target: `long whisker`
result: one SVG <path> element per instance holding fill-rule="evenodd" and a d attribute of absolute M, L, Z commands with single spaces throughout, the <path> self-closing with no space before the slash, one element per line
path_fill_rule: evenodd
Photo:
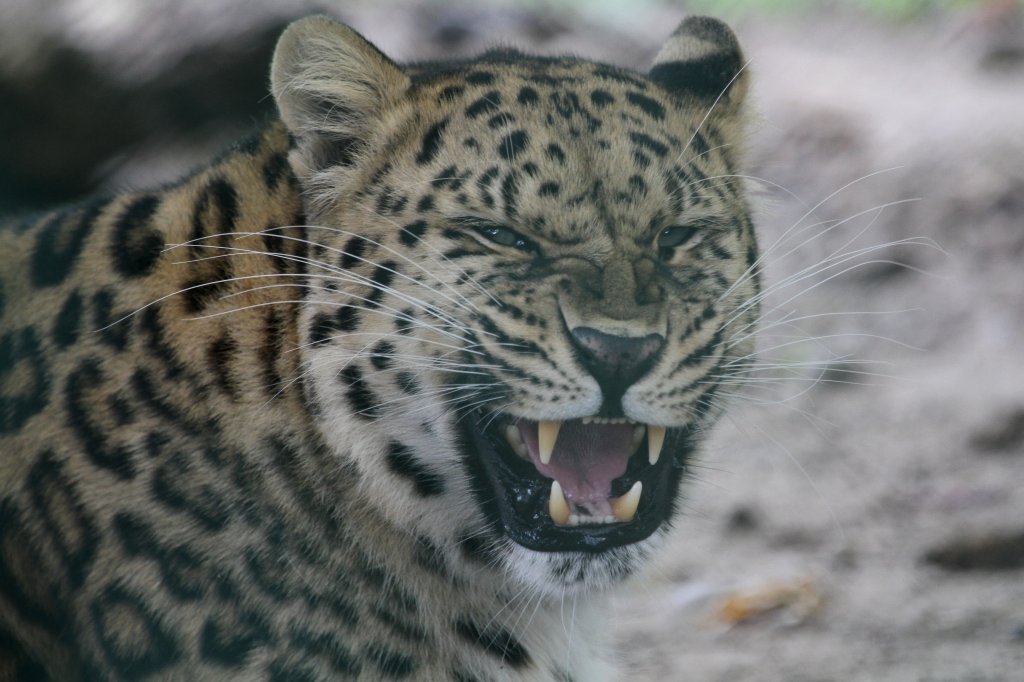
<path fill-rule="evenodd" d="M 676 163 L 678 163 L 687 149 L 691 147 L 700 130 L 710 117 L 722 99 L 736 80 L 740 77 L 750 64 L 752 60 L 748 59 L 737 71 L 723 87 L 715 99 L 709 107 L 704 116 L 694 129 L 692 135 L 683 148 L 684 151 L 676 158 Z"/>
<path fill-rule="evenodd" d="M 893 167 L 869 173 L 847 183 L 834 191 L 814 205 L 807 209 L 803 215 L 781 234 L 766 248 L 762 248 L 758 257 L 748 267 L 745 271 L 721 297 L 723 299 L 732 293 L 736 288 L 744 283 L 760 269 L 768 257 L 775 257 L 775 250 L 795 235 L 793 234 L 806 219 L 815 213 L 818 209 L 836 196 L 850 188 L 873 177 L 897 170 L 901 167 Z M 804 230 L 800 230 L 797 234 Z"/>
<path fill-rule="evenodd" d="M 363 275 L 318 261 L 310 261 L 305 259 L 308 264 L 315 264 L 322 269 L 332 273 L 333 277 L 327 278 L 333 281 L 358 284 L 392 295 L 413 305 L 433 316 L 444 320 L 454 326 L 459 326 L 457 322 L 443 310 L 432 304 L 424 302 L 389 286 L 385 286 L 371 278 Z M 225 258 L 237 255 L 266 255 L 266 252 L 218 245 L 208 245 L 194 244 L 192 248 L 206 248 L 230 252 L 207 257 L 208 259 Z M 420 282 L 391 268 L 360 258 L 366 262 L 370 263 L 420 286 L 426 286 Z M 253 278 L 260 276 L 247 276 Z M 340 253 L 345 252 L 334 250 Z"/>
<path fill-rule="evenodd" d="M 440 250 L 429 242 L 420 237 L 416 237 L 419 244 L 443 262 L 442 264 L 436 260 L 434 262 L 456 272 L 476 289 L 480 293 L 499 305 L 501 302 L 485 287 L 472 277 L 463 269 L 457 265 Z M 404 229 L 393 219 L 376 212 L 371 212 L 373 215 L 388 222 L 398 229 Z M 371 210 L 367 206 L 367 212 Z"/>
<path fill-rule="evenodd" d="M 765 298 L 780 290 L 852 262 L 852 264 L 832 274 L 793 294 L 783 302 L 776 304 L 776 307 L 782 307 L 824 284 L 857 269 L 873 264 L 893 264 L 915 270 L 912 266 L 886 259 L 857 260 L 868 254 L 897 245 L 926 245 L 927 242 L 909 238 L 861 248 L 814 264 L 797 272 L 744 301 L 719 328 L 724 329 L 741 317 L 750 309 L 757 305 Z"/>

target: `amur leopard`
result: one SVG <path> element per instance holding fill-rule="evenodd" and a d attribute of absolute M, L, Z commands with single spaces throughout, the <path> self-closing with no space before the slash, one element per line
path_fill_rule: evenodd
<path fill-rule="evenodd" d="M 98 198 L 5 226 L 0 241 L 0 680 L 558 680 L 617 680 L 607 594 L 649 562 L 678 516 L 681 483 L 706 431 L 721 410 L 720 378 L 742 372 L 757 312 L 758 258 L 750 212 L 738 174 L 748 78 L 732 31 L 714 18 L 688 18 L 672 33 L 645 74 L 577 58 L 539 57 L 499 48 L 467 61 L 397 65 L 351 28 L 314 16 L 294 23 L 279 40 L 270 75 L 280 118 L 205 167 L 169 187 Z"/>

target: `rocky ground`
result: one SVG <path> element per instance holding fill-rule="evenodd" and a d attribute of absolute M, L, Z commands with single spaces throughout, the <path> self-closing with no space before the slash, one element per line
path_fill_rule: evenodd
<path fill-rule="evenodd" d="M 734 23 L 751 60 L 758 114 L 751 138 L 751 184 L 759 189 L 759 221 L 768 267 L 763 370 L 751 389 L 739 396 L 695 470 L 671 550 L 618 604 L 619 643 L 635 680 L 837 682 L 841 681 L 1004 682 L 1024 679 L 1024 91 L 1024 28 L 1015 2 L 988 2 L 899 22 L 846 10 L 740 16 Z M 0 9 L 0 139 L 0 207 L 9 209 L 69 199 L 93 189 L 168 180 L 258 118 L 271 39 L 289 18 L 327 7 L 396 56 L 409 59 L 472 51 L 497 39 L 550 52 L 571 51 L 642 68 L 683 13 L 678 4 L 647 1 L 623 10 L 605 2 L 529 12 L 510 5 L 266 2 L 223 0 L 214 13 L 200 0 L 166 3 L 119 0 L 6 1 Z"/>

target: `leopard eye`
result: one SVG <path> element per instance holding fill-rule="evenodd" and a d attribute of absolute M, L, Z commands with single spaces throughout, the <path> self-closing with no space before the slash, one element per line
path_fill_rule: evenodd
<path fill-rule="evenodd" d="M 526 252 L 533 252 L 537 250 L 536 243 L 508 227 L 493 222 L 473 220 L 470 224 L 475 231 L 489 241 L 500 246 L 509 247 Z"/>
<path fill-rule="evenodd" d="M 698 234 L 698 227 L 691 225 L 675 225 L 664 230 L 658 235 L 657 246 L 659 250 L 668 249 L 673 249 L 684 245 L 692 240 Z"/>
<path fill-rule="evenodd" d="M 672 260 L 677 250 L 683 247 L 695 245 L 703 235 L 699 225 L 689 224 L 691 225 L 677 225 L 669 227 L 660 232 L 656 241 L 658 256 L 661 261 L 668 262 Z"/>

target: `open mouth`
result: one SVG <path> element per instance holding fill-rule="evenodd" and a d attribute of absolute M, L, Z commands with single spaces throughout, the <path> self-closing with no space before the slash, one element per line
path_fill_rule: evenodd
<path fill-rule="evenodd" d="M 467 464 L 476 479 L 477 497 L 515 543 L 540 551 L 601 551 L 645 539 L 672 516 L 678 484 L 693 446 L 687 429 L 640 424 L 626 419 L 587 418 L 562 421 L 535 421 L 503 415 L 474 414 L 464 420 L 467 445 Z"/>

